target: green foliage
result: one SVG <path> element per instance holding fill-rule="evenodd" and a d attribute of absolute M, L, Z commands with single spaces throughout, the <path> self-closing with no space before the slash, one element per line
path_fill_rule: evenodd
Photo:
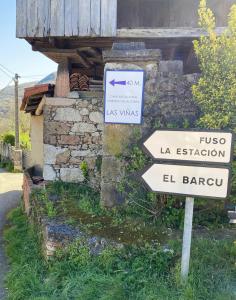
<path fill-rule="evenodd" d="M 88 179 L 88 174 L 89 176 L 88 169 L 88 165 L 86 161 L 83 161 L 80 166 L 80 168 L 82 172 L 85 179 Z"/>
<path fill-rule="evenodd" d="M 29 149 L 31 148 L 31 144 L 29 134 L 28 132 L 20 132 L 20 145 L 21 149 Z M 13 131 L 11 131 L 6 133 L 1 136 L 0 137 L 0 138 L 4 143 L 9 144 L 12 146 L 16 145 L 15 144 L 15 135 Z"/>
<path fill-rule="evenodd" d="M 15 136 L 11 133 L 8 133 L 4 134 L 2 139 L 4 143 L 9 144 L 12 146 L 16 145 L 15 144 Z"/>
<path fill-rule="evenodd" d="M 160 245 L 146 245 L 142 247 L 127 247 L 120 249 L 108 248 L 98 256 L 91 255 L 89 249 L 86 245 L 84 240 L 77 241 L 68 247 L 59 251 L 53 261 L 45 262 L 40 251 L 40 240 L 35 229 L 28 222 L 21 209 L 17 208 L 9 217 L 10 227 L 5 232 L 5 239 L 7 247 L 7 252 L 11 266 L 6 282 L 8 290 L 9 299 L 23 300 L 28 299 L 39 299 L 50 300 L 54 299 L 89 300 L 108 300 L 112 299 L 119 300 L 147 300 L 198 300 L 202 299 L 229 300 L 236 298 L 233 293 L 235 288 L 234 283 L 236 274 L 234 265 L 236 253 L 236 244 L 231 241 L 199 240 L 193 240 L 192 255 L 189 280 L 186 286 L 181 283 L 179 266 L 181 254 L 181 242 L 172 242 L 169 249 L 164 250 Z"/>
<path fill-rule="evenodd" d="M 55 203 L 49 200 L 49 195 L 45 189 L 37 189 L 39 190 L 34 190 L 31 196 L 31 201 L 35 201 L 34 202 L 38 208 L 39 212 L 49 217 L 49 218 L 53 218 L 57 216 L 58 213 L 56 208 Z"/>
<path fill-rule="evenodd" d="M 12 161 L 8 160 L 1 161 L 0 159 L 0 168 L 4 168 L 5 169 L 9 172 L 14 172 L 14 165 Z"/>
<path fill-rule="evenodd" d="M 20 143 L 21 149 L 29 149 L 31 148 L 31 144 L 30 137 L 27 131 L 26 133 L 22 132 L 21 132 L 20 135 Z"/>
<path fill-rule="evenodd" d="M 199 40 L 194 40 L 194 47 L 196 55 L 198 59 L 202 75 L 197 85 L 193 85 L 193 94 L 202 111 L 202 115 L 196 124 L 203 128 L 236 128 L 236 43 L 236 5 L 232 6 L 229 16 L 228 27 L 226 31 L 221 35 L 217 37 L 216 30 L 216 26 L 215 17 L 210 9 L 206 5 L 206 0 L 201 0 L 199 10 L 199 25 L 208 32 L 208 36 L 201 36 Z"/>

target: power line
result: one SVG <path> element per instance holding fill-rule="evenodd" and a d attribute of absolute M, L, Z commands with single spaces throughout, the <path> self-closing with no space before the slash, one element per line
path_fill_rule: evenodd
<path fill-rule="evenodd" d="M 0 94 L 1 93 L 7 88 L 8 88 L 13 81 L 13 77 L 6 86 L 0 90 Z"/>
<path fill-rule="evenodd" d="M 2 71 L 7 77 L 12 78 L 12 76 L 10 76 L 0 65 L 0 71 Z"/>
<path fill-rule="evenodd" d="M 4 69 L 9 73 L 13 75 L 16 74 L 10 70 L 0 63 L 0 66 Z"/>

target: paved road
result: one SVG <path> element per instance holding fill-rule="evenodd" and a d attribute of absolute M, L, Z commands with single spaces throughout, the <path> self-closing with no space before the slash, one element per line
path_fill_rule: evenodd
<path fill-rule="evenodd" d="M 22 182 L 23 178 L 22 174 L 18 174 L 8 173 L 2 169 L 0 169 L 0 300 L 5 299 L 5 291 L 3 286 L 6 273 L 8 268 L 5 256 L 4 254 L 3 239 L 2 235 L 7 213 L 13 208 L 17 206 L 20 198 L 22 187 Z"/>

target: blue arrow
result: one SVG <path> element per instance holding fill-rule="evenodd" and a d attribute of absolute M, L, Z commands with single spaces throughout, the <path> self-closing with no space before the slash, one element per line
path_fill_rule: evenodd
<path fill-rule="evenodd" d="M 114 87 L 116 85 L 126 85 L 126 81 L 115 81 L 115 80 L 114 78 L 111 82 L 110 80 L 110 84 Z"/>

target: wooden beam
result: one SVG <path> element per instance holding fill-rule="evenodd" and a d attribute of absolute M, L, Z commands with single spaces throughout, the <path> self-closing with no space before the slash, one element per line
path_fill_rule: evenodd
<path fill-rule="evenodd" d="M 118 29 L 117 32 L 117 37 L 122 38 L 142 38 L 146 39 L 163 38 L 198 38 L 203 35 L 207 35 L 206 31 L 205 31 L 200 28 L 191 28 L 183 27 L 185 28 L 159 29 L 161 28 L 155 29 Z M 224 27 L 218 27 L 216 28 L 216 32 L 219 36 L 220 35 L 224 32 L 226 28 Z"/>
<path fill-rule="evenodd" d="M 36 117 L 37 116 L 39 116 L 43 113 L 43 109 L 46 102 L 46 97 L 45 94 L 38 106 L 35 112 Z"/>
<path fill-rule="evenodd" d="M 55 97 L 67 97 L 69 92 L 70 92 L 70 80 L 69 75 L 70 77 L 69 68 L 70 70 L 69 64 L 70 66 L 69 59 L 64 59 L 58 66 L 57 76 L 55 90 Z"/>
<path fill-rule="evenodd" d="M 77 52 L 78 56 L 82 64 L 85 68 L 90 68 L 93 64 L 94 63 L 90 62 L 88 58 L 82 53 L 78 51 Z"/>

